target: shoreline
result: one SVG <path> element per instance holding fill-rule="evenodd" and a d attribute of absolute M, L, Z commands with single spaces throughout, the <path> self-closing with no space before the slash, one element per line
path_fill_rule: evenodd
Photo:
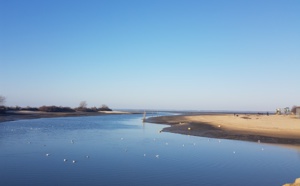
<path fill-rule="evenodd" d="M 168 116 L 154 117 L 146 119 L 146 122 L 160 124 L 164 124 L 171 125 L 161 130 L 165 132 L 204 137 L 222 139 L 238 140 L 254 142 L 268 143 L 275 144 L 300 145 L 300 120 L 294 116 L 286 115 L 268 115 L 246 114 L 239 115 L 227 114 L 212 114 L 208 115 L 184 115 Z"/>
<path fill-rule="evenodd" d="M 204 137 L 222 139 L 240 140 L 245 141 L 266 143 L 294 145 L 300 146 L 300 119 L 295 118 L 295 116 L 275 115 L 269 115 L 243 114 L 235 117 L 233 114 L 194 114 L 190 115 L 186 115 L 164 116 L 148 118 L 144 121 L 149 123 L 164 124 L 171 125 L 165 128 L 161 131 L 165 132 Z M 5 122 L 21 120 L 45 118 L 71 117 L 90 116 L 100 116 L 116 114 L 136 114 L 129 112 L 114 111 L 106 112 L 52 112 L 30 111 L 15 111 L 2 114 L 0 114 L 0 123 Z"/>
<path fill-rule="evenodd" d="M 135 113 L 116 111 L 110 111 L 88 112 L 51 112 L 31 111 L 11 111 L 13 112 L 8 112 L 4 114 L 0 114 L 0 123 L 5 122 L 21 120 L 33 119 L 48 118 L 70 117 L 90 116 L 102 116 L 106 115 L 125 114 L 133 114 Z"/>

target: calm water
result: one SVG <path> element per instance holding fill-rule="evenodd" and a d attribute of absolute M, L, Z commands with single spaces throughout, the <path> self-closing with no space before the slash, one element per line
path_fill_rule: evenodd
<path fill-rule="evenodd" d="M 300 177 L 300 154 L 297 150 L 264 144 L 204 138 L 167 133 L 158 133 L 165 126 L 141 122 L 142 115 L 111 115 L 109 116 L 102 116 L 27 120 L 10 122 L 0 123 L 0 185 L 115 185 L 226 185 L 261 186 L 281 185 L 288 182 L 292 182 L 295 178 Z"/>

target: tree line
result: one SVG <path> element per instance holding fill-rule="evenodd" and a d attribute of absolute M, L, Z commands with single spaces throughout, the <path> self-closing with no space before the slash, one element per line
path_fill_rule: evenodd
<path fill-rule="evenodd" d="M 113 111 L 108 106 L 104 104 L 100 107 L 92 107 L 88 108 L 87 105 L 86 101 L 84 101 L 80 102 L 79 106 L 74 108 L 69 107 L 57 106 L 51 105 L 53 106 L 44 106 L 46 105 L 39 107 L 28 107 L 30 106 L 25 107 L 21 107 L 17 106 L 13 107 L 4 106 L 5 101 L 5 97 L 1 96 L 0 97 L 0 113 L 4 113 L 7 111 L 33 111 L 52 112 L 90 112 L 109 111 Z"/>

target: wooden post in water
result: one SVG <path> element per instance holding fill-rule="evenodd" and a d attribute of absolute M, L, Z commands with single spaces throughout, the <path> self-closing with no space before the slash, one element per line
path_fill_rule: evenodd
<path fill-rule="evenodd" d="M 142 121 L 145 122 L 146 118 L 146 111 L 144 111 L 144 113 Z"/>

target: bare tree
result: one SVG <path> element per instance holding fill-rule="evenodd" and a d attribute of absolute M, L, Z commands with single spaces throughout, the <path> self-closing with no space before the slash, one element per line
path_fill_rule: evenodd
<path fill-rule="evenodd" d="M 79 108 L 86 108 L 87 106 L 87 102 L 85 101 L 81 101 L 79 105 Z"/>
<path fill-rule="evenodd" d="M 101 108 L 106 108 L 104 109 L 110 108 L 106 105 L 104 104 L 103 103 Z"/>
<path fill-rule="evenodd" d="M 0 105 L 4 105 L 6 97 L 5 99 L 5 97 L 0 95 Z"/>

